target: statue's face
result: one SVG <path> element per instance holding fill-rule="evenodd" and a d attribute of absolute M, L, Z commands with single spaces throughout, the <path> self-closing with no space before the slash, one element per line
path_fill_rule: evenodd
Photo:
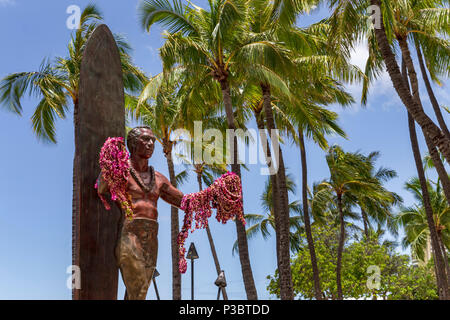
<path fill-rule="evenodd" d="M 136 148 L 134 151 L 135 154 L 142 158 L 147 159 L 151 158 L 152 155 L 154 150 L 155 137 L 149 129 L 143 128 L 141 129 L 140 130 L 140 134 L 138 138 L 137 137 Z"/>

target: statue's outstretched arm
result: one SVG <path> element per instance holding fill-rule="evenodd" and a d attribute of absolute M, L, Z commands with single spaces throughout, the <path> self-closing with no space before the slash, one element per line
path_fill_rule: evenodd
<path fill-rule="evenodd" d="M 172 185 L 168 179 L 163 175 L 159 173 L 155 173 L 160 176 L 163 183 L 161 188 L 160 191 L 160 197 L 169 204 L 178 208 L 180 208 L 182 199 L 184 195 L 182 192 Z"/>

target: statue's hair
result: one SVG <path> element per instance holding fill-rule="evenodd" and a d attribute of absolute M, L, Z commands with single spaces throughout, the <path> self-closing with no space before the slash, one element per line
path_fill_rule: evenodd
<path fill-rule="evenodd" d="M 130 153 L 133 153 L 136 147 L 137 142 L 137 138 L 141 135 L 141 129 L 148 129 L 153 135 L 153 132 L 149 126 L 138 126 L 129 131 L 126 142 L 127 142 L 127 146 L 129 150 Z"/>

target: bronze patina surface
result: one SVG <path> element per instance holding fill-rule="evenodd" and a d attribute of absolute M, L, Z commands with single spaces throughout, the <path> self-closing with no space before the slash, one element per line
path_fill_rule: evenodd
<path fill-rule="evenodd" d="M 118 263 L 124 283 L 127 289 L 127 299 L 134 300 L 145 300 L 149 286 L 151 282 L 156 265 L 158 250 L 158 223 L 154 220 L 143 218 L 137 218 L 130 221 L 127 218 L 124 222 L 116 250 L 116 255 Z"/>

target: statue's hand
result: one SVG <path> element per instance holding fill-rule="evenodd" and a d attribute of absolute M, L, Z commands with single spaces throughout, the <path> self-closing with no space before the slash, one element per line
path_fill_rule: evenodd
<path fill-rule="evenodd" d="M 183 208 L 181 208 L 185 211 L 189 209 L 190 199 L 191 198 L 186 197 L 186 198 L 182 200 L 183 204 Z"/>
<path fill-rule="evenodd" d="M 109 190 L 107 184 L 103 178 L 102 173 L 100 173 L 97 179 L 97 187 L 98 193 L 104 195 L 109 194 Z"/>

